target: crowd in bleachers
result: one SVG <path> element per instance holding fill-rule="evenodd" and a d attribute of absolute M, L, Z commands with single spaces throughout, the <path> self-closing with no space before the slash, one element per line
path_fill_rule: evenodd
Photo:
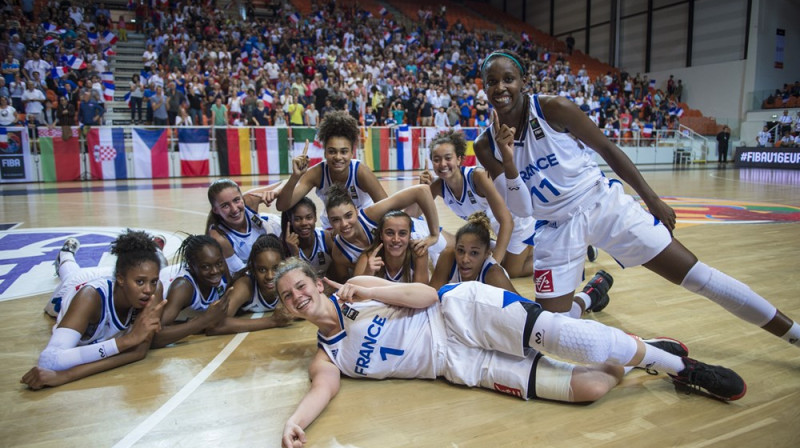
<path fill-rule="evenodd" d="M 364 125 L 487 126 L 490 111 L 478 72 L 483 57 L 496 48 L 513 48 L 531 60 L 530 91 L 569 97 L 611 136 L 626 144 L 634 135 L 648 138 L 657 129 L 677 130 L 682 110 L 680 100 L 682 84 L 670 78 L 664 92 L 642 76 L 613 72 L 591 79 L 584 67 L 571 67 L 569 55 L 540 46 L 528 34 L 510 35 L 467 28 L 459 18 L 450 24 L 446 8 L 420 7 L 412 20 L 402 20 L 383 10 L 374 13 L 354 6 L 337 6 L 336 2 L 311 3 L 310 12 L 300 15 L 290 2 L 273 0 L 258 18 L 252 3 L 245 6 L 246 19 L 211 1 L 188 0 L 175 2 L 131 3 L 128 8 L 135 12 L 137 30 L 146 34 L 146 48 L 142 56 L 142 73 L 129 80 L 115 80 L 130 86 L 131 119 L 134 124 L 293 125 L 315 126 L 330 110 L 346 110 Z M 49 2 L 41 13 L 29 19 L 19 6 L 4 8 L 3 72 L 6 85 L 0 87 L 16 112 L 36 117 L 38 124 L 47 124 L 38 114 L 51 104 L 56 126 L 69 119 L 72 124 L 97 124 L 103 121 L 104 84 L 101 77 L 113 52 L 104 36 L 125 24 L 123 18 L 115 22 L 104 5 L 78 1 Z M 26 80 L 46 97 L 24 97 Z M 67 97 L 63 112 L 59 96 Z"/>
<path fill-rule="evenodd" d="M 765 99 L 762 104 L 762 108 L 766 109 L 783 108 L 795 108 L 800 107 L 800 82 L 796 82 L 792 84 L 784 84 L 782 89 L 777 89 Z"/>

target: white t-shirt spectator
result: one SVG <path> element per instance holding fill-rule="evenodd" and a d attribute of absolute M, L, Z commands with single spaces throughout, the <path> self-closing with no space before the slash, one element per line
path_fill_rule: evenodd
<path fill-rule="evenodd" d="M 143 53 L 143 61 L 145 66 L 155 66 L 158 58 L 158 54 L 156 52 L 147 50 Z"/>
<path fill-rule="evenodd" d="M 25 69 L 31 77 L 32 80 L 34 72 L 39 72 L 40 76 L 40 79 L 44 80 L 46 76 L 50 74 L 50 71 L 52 67 L 50 63 L 42 59 L 36 59 L 38 60 L 31 59 L 26 62 L 24 66 Z"/>
<path fill-rule="evenodd" d="M 96 58 L 91 62 L 93 70 L 99 73 L 102 73 L 108 71 L 108 62 L 103 59 L 97 58 Z"/>
<path fill-rule="evenodd" d="M 38 89 L 34 88 L 31 90 L 26 90 L 22 96 L 22 100 L 25 105 L 25 112 L 27 116 L 34 117 L 39 114 L 44 107 L 43 103 L 46 99 L 45 95 Z"/>

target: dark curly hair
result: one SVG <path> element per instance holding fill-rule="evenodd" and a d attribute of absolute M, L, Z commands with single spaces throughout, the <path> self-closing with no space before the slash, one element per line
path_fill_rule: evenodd
<path fill-rule="evenodd" d="M 147 261 L 151 261 L 160 267 L 160 261 L 156 251 L 157 246 L 152 240 L 152 236 L 143 231 L 139 231 L 130 229 L 126 229 L 126 231 L 116 238 L 111 244 L 111 254 L 117 256 L 115 267 L 115 274 L 123 276 L 131 269 Z"/>
<path fill-rule="evenodd" d="M 351 142 L 351 146 L 355 148 L 360 135 L 358 123 L 350 114 L 345 111 L 335 111 L 326 114 L 320 124 L 316 135 L 318 139 L 325 148 L 328 140 L 334 137 L 341 137 L 346 139 Z"/>
<path fill-rule="evenodd" d="M 431 155 L 433 149 L 439 145 L 448 143 L 453 145 L 457 157 L 463 158 L 466 154 L 467 142 L 462 131 L 452 129 L 443 131 L 435 135 L 429 146 Z"/>

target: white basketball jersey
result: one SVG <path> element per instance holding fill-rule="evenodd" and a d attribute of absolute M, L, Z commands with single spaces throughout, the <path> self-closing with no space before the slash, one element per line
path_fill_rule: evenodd
<path fill-rule="evenodd" d="M 323 277 L 326 273 L 332 262 L 332 248 L 327 245 L 325 231 L 322 229 L 315 229 L 314 231 L 315 235 L 314 242 L 310 255 L 308 257 L 303 250 L 299 250 L 299 257 L 310 264 L 317 274 L 318 276 Z"/>
<path fill-rule="evenodd" d="M 189 281 L 193 288 L 191 303 L 189 307 L 191 310 L 202 311 L 207 310 L 210 305 L 221 298 L 227 287 L 227 279 L 223 276 L 220 285 L 211 288 L 209 295 L 207 297 L 203 296 L 196 282 L 188 270 L 177 265 L 173 265 L 162 269 L 159 274 L 159 280 L 162 282 L 165 299 L 168 295 L 168 292 L 171 285 L 177 278 L 184 278 Z"/>
<path fill-rule="evenodd" d="M 527 121 L 522 134 L 522 140 L 514 142 L 514 161 L 519 170 L 521 178 L 530 192 L 533 209 L 533 216 L 538 219 L 548 219 L 555 220 L 568 217 L 573 210 L 575 201 L 602 178 L 602 173 L 590 156 L 589 149 L 569 133 L 557 132 L 549 126 L 542 112 L 537 95 L 531 95 Z M 490 126 L 487 130 L 492 138 L 488 139 L 493 155 L 499 161 L 503 160 L 495 143 L 493 131 Z"/>
<path fill-rule="evenodd" d="M 360 247 L 344 239 L 338 234 L 334 236 L 334 243 L 351 263 L 355 263 L 366 248 L 367 247 Z M 363 210 L 358 210 L 358 223 L 366 234 L 369 244 L 371 244 L 373 240 L 373 231 L 376 227 L 376 224 L 369 220 Z"/>
<path fill-rule="evenodd" d="M 436 378 L 436 371 L 433 355 L 436 351 L 431 326 L 430 312 L 439 313 L 439 304 L 423 309 L 390 306 L 377 301 L 360 302 L 339 306 L 337 296 L 330 297 L 336 307 L 343 330 L 331 337 L 327 338 L 318 333 L 318 344 L 328 355 L 341 372 L 350 377 L 365 377 L 374 379 L 393 378 Z"/>
<path fill-rule="evenodd" d="M 357 177 L 357 172 L 361 162 L 356 159 L 351 159 L 350 164 L 348 178 L 343 186 L 348 192 L 357 210 L 361 210 L 373 204 L 373 201 L 370 195 L 360 188 Z M 323 212 L 320 217 L 322 223 L 324 228 L 331 228 L 325 208 L 328 192 L 333 183 L 330 177 L 330 172 L 326 160 L 321 162 L 322 168 L 321 184 L 316 187 L 316 194 L 323 203 Z"/>
<path fill-rule="evenodd" d="M 442 197 L 446 205 L 458 216 L 465 221 L 474 213 L 481 211 L 486 213 L 490 220 L 495 221 L 494 217 L 487 199 L 478 195 L 475 188 L 474 181 L 474 177 L 475 167 L 464 167 L 460 167 L 463 178 L 463 186 L 462 191 L 458 192 L 451 191 L 446 182 L 442 181 Z"/>
<path fill-rule="evenodd" d="M 278 305 L 279 299 L 276 295 L 271 302 L 262 296 L 255 278 L 252 274 L 247 274 L 249 279 L 250 279 L 253 290 L 253 294 L 249 302 L 243 304 L 240 308 L 240 310 L 253 313 L 266 312 L 274 311 L 275 307 Z"/>
<path fill-rule="evenodd" d="M 101 297 L 101 317 L 97 324 L 88 326 L 77 345 L 82 346 L 109 340 L 126 331 L 130 325 L 133 312 L 133 308 L 128 312 L 127 316 L 121 317 L 116 314 L 113 297 L 113 288 L 115 280 L 113 276 L 93 280 L 88 282 L 79 289 L 74 289 L 67 295 L 62 298 L 62 304 L 61 309 L 56 319 L 56 323 L 53 328 L 57 328 L 67 311 L 71 302 L 79 290 L 85 288 L 95 288 Z"/>
<path fill-rule="evenodd" d="M 248 207 L 245 207 L 245 211 L 247 227 L 246 231 L 242 233 L 232 229 L 222 222 L 217 228 L 223 233 L 230 243 L 235 253 L 242 263 L 246 264 L 250 254 L 253 245 L 259 236 L 268 234 L 281 235 L 281 220 L 278 215 L 268 214 L 258 214 Z"/>
<path fill-rule="evenodd" d="M 478 278 L 473 280 L 481 283 L 485 283 L 485 278 L 488 271 L 493 265 L 497 264 L 495 259 L 490 256 L 484 262 L 479 273 Z M 457 263 L 454 261 L 451 268 L 450 275 L 450 279 L 447 283 L 460 283 L 466 280 L 461 279 L 461 275 L 457 267 Z M 502 270 L 505 272 L 505 269 Z"/>

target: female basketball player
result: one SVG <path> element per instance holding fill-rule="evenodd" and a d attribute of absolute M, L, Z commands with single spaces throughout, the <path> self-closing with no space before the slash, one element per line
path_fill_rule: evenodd
<path fill-rule="evenodd" d="M 280 216 L 268 214 L 258 214 L 258 207 L 263 203 L 268 206 L 272 201 L 272 195 L 282 186 L 278 183 L 257 189 L 243 195 L 238 185 L 230 179 L 219 179 L 210 185 L 207 194 L 211 207 L 206 226 L 207 234 L 216 240 L 222 248 L 223 253 L 229 272 L 235 274 L 244 268 L 250 253 L 250 249 L 255 241 L 260 235 L 271 234 L 281 235 Z"/>
<path fill-rule="evenodd" d="M 653 191 L 627 156 L 605 137 L 597 127 L 576 105 L 562 97 L 533 95 L 526 93 L 528 70 L 526 62 L 513 51 L 498 50 L 485 57 L 481 70 L 489 101 L 495 107 L 493 125 L 476 140 L 475 152 L 514 215 L 535 217 L 540 223 L 535 236 L 534 266 L 537 298 L 545 309 L 557 312 L 570 312 L 574 289 L 580 282 L 586 245 L 591 244 L 608 251 L 623 267 L 642 265 L 670 281 L 710 299 L 738 317 L 800 347 L 800 326 L 744 284 L 703 263 L 671 235 L 676 220 L 674 211 Z M 610 168 L 634 189 L 648 207 L 649 214 L 630 196 L 625 194 L 620 183 L 608 180 L 587 154 L 587 147 L 595 151 L 608 163 Z M 584 302 L 581 307 L 586 308 L 592 305 Z"/>
<path fill-rule="evenodd" d="M 455 238 L 455 247 L 445 249 L 440 256 L 431 279 L 430 285 L 437 290 L 448 283 L 457 283 L 469 281 L 476 281 L 487 284 L 516 293 L 507 273 L 497 262 L 493 257 L 491 248 L 490 223 L 488 216 L 481 211 L 468 216 L 467 223 L 457 231 Z"/>
<path fill-rule="evenodd" d="M 291 323 L 292 318 L 279 303 L 274 281 L 275 270 L 280 262 L 287 257 L 286 249 L 282 241 L 276 235 L 262 235 L 256 241 L 252 248 L 251 254 L 245 270 L 241 272 L 227 293 L 229 302 L 228 307 L 228 317 L 206 334 L 222 334 L 235 333 L 287 326 Z M 272 312 L 271 315 L 255 319 L 245 318 L 234 318 L 236 314 L 241 312 L 258 313 Z"/>
<path fill-rule="evenodd" d="M 494 188 L 490 179 L 483 169 L 479 168 L 461 166 L 467 147 L 463 133 L 457 131 L 449 130 L 436 135 L 430 145 L 432 166 L 438 178 L 434 181 L 430 172 L 424 169 L 420 176 L 420 183 L 429 185 L 434 198 L 442 197 L 444 203 L 457 215 L 465 220 L 475 212 L 482 211 L 488 215 L 497 239 L 492 255 L 505 269 L 512 278 L 533 275 L 533 248 L 525 242 L 533 236 L 535 221 L 532 217 L 520 218 L 512 217 L 499 194 Z"/>
<path fill-rule="evenodd" d="M 428 187 L 424 185 L 417 185 L 401 190 L 382 200 L 359 211 L 352 202 L 350 194 L 338 184 L 329 189 L 326 207 L 334 233 L 333 263 L 329 277 L 344 281 L 352 276 L 352 272 L 359 257 L 373 242 L 376 223 L 383 215 L 392 210 L 400 210 L 416 204 L 421 209 L 425 219 L 413 219 L 411 248 L 418 253 L 427 252 L 434 261 L 447 244 L 447 237 L 440 231 L 437 211 Z"/>
<path fill-rule="evenodd" d="M 274 311 L 277 300 L 271 290 L 270 272 L 285 255 L 280 241 L 275 235 L 263 235 L 256 240 L 248 262 L 249 274 L 243 274 L 235 284 L 240 290 L 228 287 L 232 285 L 219 243 L 207 235 L 190 235 L 183 242 L 176 255 L 181 261 L 179 265 L 166 268 L 161 271 L 161 280 L 164 286 L 167 304 L 162 315 L 162 331 L 153 339 L 153 347 L 162 347 L 193 334 L 204 333 L 208 335 L 228 334 L 265 329 L 287 325 L 291 319 L 286 314 L 265 316 L 257 319 L 235 316 L 239 311 L 256 312 Z M 259 288 L 253 289 L 253 278 L 260 280 Z M 180 314 L 188 318 L 178 323 Z M 278 253 L 272 253 L 272 247 L 277 247 Z"/>
<path fill-rule="evenodd" d="M 570 402 L 591 402 L 599 399 L 619 382 L 625 365 L 664 370 L 677 382 L 692 384 L 723 400 L 736 400 L 746 393 L 746 385 L 734 371 L 671 354 L 622 331 L 591 320 L 580 320 L 544 311 L 539 305 L 511 292 L 476 282 L 447 285 L 438 291 L 421 283 L 402 284 L 371 276 L 354 277 L 343 285 L 326 280 L 339 291 L 329 298 L 323 294 L 323 282 L 305 262 L 293 257 L 281 264 L 275 274 L 279 298 L 293 316 L 304 318 L 318 327 L 318 350 L 309 367 L 311 387 L 284 426 L 282 447 L 299 447 L 306 442 L 304 429 L 316 419 L 339 390 L 341 373 L 356 378 L 445 378 L 450 382 L 502 391 L 525 399 L 540 398 Z M 540 351 L 594 366 L 578 366 L 542 356 Z"/>
<path fill-rule="evenodd" d="M 35 390 L 48 386 L 57 386 L 143 359 L 148 351 L 152 336 L 159 331 L 161 314 L 164 304 L 161 300 L 162 292 L 158 279 L 159 263 L 155 245 L 147 233 L 129 229 L 112 242 L 111 253 L 117 257 L 114 273 L 110 276 L 94 280 L 62 297 L 61 305 L 50 341 L 39 357 L 38 365 L 29 370 L 20 381 Z M 133 319 L 134 310 L 141 310 L 137 316 Z"/>
<path fill-rule="evenodd" d="M 277 197 L 276 208 L 281 211 L 288 210 L 315 187 L 317 195 L 324 204 L 327 199 L 329 188 L 335 184 L 340 185 L 348 191 L 356 208 L 360 210 L 388 196 L 369 167 L 352 157 L 360 135 L 357 121 L 346 112 L 340 111 L 325 115 L 318 128 L 317 139 L 323 144 L 325 161 L 312 167 L 308 167 L 308 141 L 302 155 L 294 158 L 292 163 L 293 171 Z M 324 212 L 321 219 L 324 228 L 330 228 L 330 224 L 327 216 Z"/>
<path fill-rule="evenodd" d="M 409 283 L 414 282 L 427 284 L 429 279 L 428 258 L 428 251 L 413 251 L 410 245 L 413 225 L 411 217 L 403 211 L 393 210 L 383 215 L 378 222 L 372 243 L 359 257 L 354 269 L 354 275 L 372 275 L 395 282 Z"/>
<path fill-rule="evenodd" d="M 330 230 L 316 228 L 317 218 L 317 207 L 309 197 L 303 197 L 291 208 L 282 214 L 282 228 L 287 229 L 283 237 L 293 255 L 297 256 L 311 264 L 319 276 L 324 276 L 332 264 L 332 258 L 333 236 Z"/>

